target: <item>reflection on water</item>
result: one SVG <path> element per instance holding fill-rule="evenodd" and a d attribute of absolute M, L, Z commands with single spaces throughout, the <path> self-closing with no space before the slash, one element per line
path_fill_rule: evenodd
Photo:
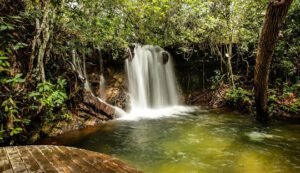
<path fill-rule="evenodd" d="M 155 119 L 151 119 L 135 121 L 113 121 L 106 124 L 103 127 L 92 130 L 79 131 L 56 139 L 51 139 L 52 142 L 60 143 L 68 141 L 67 145 L 78 147 L 113 155 L 129 163 L 146 172 L 163 173 L 234 172 L 256 173 L 275 172 L 300 172 L 300 126 L 275 123 L 267 127 L 262 127 L 250 118 L 233 113 L 219 113 L 204 111 L 199 111 L 188 115 Z"/>

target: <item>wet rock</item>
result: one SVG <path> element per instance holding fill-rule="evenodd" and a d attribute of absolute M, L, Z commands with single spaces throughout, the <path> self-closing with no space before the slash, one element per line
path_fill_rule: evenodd
<path fill-rule="evenodd" d="M 105 88 L 106 102 L 107 102 L 124 110 L 126 109 L 126 104 L 129 99 L 128 100 L 129 97 L 127 91 L 127 89 L 125 77 L 125 73 L 121 72 L 116 72 L 111 69 L 110 70 L 110 76 L 107 77 L 106 90 Z"/>
<path fill-rule="evenodd" d="M 118 80 L 118 81 L 121 85 L 123 82 L 123 77 L 119 77 Z"/>
<path fill-rule="evenodd" d="M 97 120 L 95 119 L 90 119 L 84 122 L 85 127 L 86 126 L 93 126 L 97 125 Z"/>

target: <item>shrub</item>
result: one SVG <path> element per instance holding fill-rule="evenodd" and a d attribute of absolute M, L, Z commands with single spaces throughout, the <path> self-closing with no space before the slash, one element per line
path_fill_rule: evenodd
<path fill-rule="evenodd" d="M 270 90 L 269 99 L 270 111 L 271 113 L 275 113 L 284 111 L 285 112 L 295 114 L 299 114 L 300 110 L 300 102 L 299 98 L 300 88 L 300 83 L 292 84 L 294 85 L 290 85 L 287 83 L 285 83 L 281 85 L 283 86 L 283 87 L 281 92 L 274 90 Z"/>
<path fill-rule="evenodd" d="M 243 111 L 250 112 L 253 104 L 253 93 L 250 91 L 244 89 L 240 87 L 237 88 L 228 90 L 229 91 L 225 94 L 225 98 L 226 104 L 227 104 L 231 106 L 239 109 Z"/>
<path fill-rule="evenodd" d="M 28 97 L 30 98 L 28 99 L 33 99 L 35 103 L 31 108 L 35 110 L 37 110 L 38 113 L 42 113 L 42 122 L 46 123 L 50 123 L 59 120 L 64 119 L 70 117 L 66 114 L 67 110 L 65 102 L 67 98 L 67 95 L 65 91 L 66 81 L 65 79 L 58 79 L 57 84 L 53 84 L 49 82 L 38 83 L 37 90 L 29 93 Z"/>

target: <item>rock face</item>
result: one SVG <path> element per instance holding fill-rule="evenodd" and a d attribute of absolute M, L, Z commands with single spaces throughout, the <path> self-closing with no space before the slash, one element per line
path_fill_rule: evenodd
<path fill-rule="evenodd" d="M 45 125 L 35 132 L 29 142 L 31 144 L 43 137 L 53 137 L 68 132 L 84 128 L 89 126 L 93 126 L 102 124 L 109 120 L 116 118 L 115 115 L 115 110 L 113 106 L 116 106 L 124 110 L 126 109 L 126 104 L 129 99 L 126 86 L 125 73 L 123 69 L 124 64 L 108 64 L 114 61 L 104 62 L 104 68 L 99 68 L 101 67 L 97 61 L 98 57 L 87 58 L 86 64 L 87 76 L 90 88 L 85 88 L 85 79 L 79 76 L 78 72 L 76 70 L 68 69 L 68 77 L 70 101 L 68 104 L 70 118 L 51 125 Z"/>
<path fill-rule="evenodd" d="M 46 136 L 53 137 L 64 134 L 65 133 L 73 131 L 91 126 L 94 126 L 99 125 L 104 123 L 105 121 L 102 120 L 98 118 L 91 116 L 85 116 L 79 117 L 81 116 L 74 116 L 76 115 L 75 113 L 71 120 L 65 121 L 61 121 L 57 123 L 56 124 L 54 127 L 49 127 L 51 128 L 47 131 L 45 131 L 43 127 L 42 132 L 42 134 L 45 134 Z M 28 143 L 33 143 L 40 137 L 38 136 L 37 135 L 37 139 L 33 139 Z"/>
<path fill-rule="evenodd" d="M 43 145 L 38 146 L 28 146 L 8 147 L 4 147 L 0 148 L 0 172 L 22 172 L 26 173 L 33 172 L 44 172 L 63 173 L 67 172 L 72 173 L 77 173 L 81 172 L 90 173 L 121 173 L 140 173 L 142 172 L 132 167 L 117 159 L 107 155 L 86 150 L 69 147 L 55 146 Z"/>
<path fill-rule="evenodd" d="M 108 104 L 97 96 L 95 90 L 94 93 L 84 88 L 84 80 L 77 77 L 76 84 L 73 84 L 73 86 L 78 86 L 72 90 L 76 90 L 72 97 L 72 101 L 70 111 L 71 119 L 62 121 L 55 124 L 50 127 L 42 128 L 40 135 L 43 136 L 48 136 L 52 137 L 68 132 L 76 130 L 90 126 L 98 125 L 106 122 L 107 121 L 115 118 L 115 111 L 114 107 Z M 90 73 L 91 77 L 90 77 L 95 84 L 97 80 L 95 73 Z M 29 142 L 32 143 L 36 141 L 36 139 L 33 139 Z M 93 90 L 94 88 L 90 88 Z M 119 81 L 120 84 L 120 78 Z M 98 84 L 95 85 L 98 86 Z"/>
<path fill-rule="evenodd" d="M 72 118 L 67 121 L 62 121 L 57 123 L 53 126 L 49 127 L 46 126 L 41 129 L 42 134 L 44 134 L 47 136 L 53 137 L 68 132 L 76 130 L 90 126 L 93 126 L 101 124 L 111 119 L 114 119 L 115 109 L 111 106 L 94 96 L 92 93 L 85 91 L 83 94 L 83 100 L 79 103 L 76 106 L 73 110 L 73 114 Z"/>
<path fill-rule="evenodd" d="M 99 91 L 99 75 L 96 74 L 96 72 L 92 71 L 93 66 L 89 64 L 90 72 L 88 76 L 91 86 L 93 93 L 89 92 L 91 91 L 84 90 L 82 86 L 84 82 L 78 79 L 81 90 L 77 91 L 77 95 L 74 95 L 75 101 L 74 106 L 71 110 L 72 118 L 67 121 L 58 122 L 55 126 L 50 128 L 46 131 L 42 131 L 43 135 L 52 137 L 68 132 L 91 126 L 102 124 L 109 120 L 114 119 L 115 113 L 115 109 L 110 105 L 116 106 L 124 110 L 126 109 L 126 103 L 129 98 L 127 92 L 125 76 L 124 72 L 119 70 L 117 72 L 115 69 L 109 68 L 106 72 L 104 76 L 106 78 L 105 87 L 104 93 L 105 93 L 104 101 L 98 98 L 99 94 L 97 91 Z"/>
<path fill-rule="evenodd" d="M 128 109 L 127 108 L 126 104 L 129 100 L 129 96 L 127 90 L 127 86 L 124 72 L 117 72 L 110 69 L 109 72 L 107 79 L 106 87 L 105 91 L 106 99 L 107 102 L 124 110 Z"/>

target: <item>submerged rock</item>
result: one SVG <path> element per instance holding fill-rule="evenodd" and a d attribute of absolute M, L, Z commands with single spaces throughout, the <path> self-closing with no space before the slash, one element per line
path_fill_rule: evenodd
<path fill-rule="evenodd" d="M 272 135 L 261 132 L 260 132 L 252 131 L 254 132 L 246 133 L 246 136 L 248 136 L 250 140 L 255 141 L 263 141 L 265 139 L 272 139 L 277 138 L 277 136 Z"/>

